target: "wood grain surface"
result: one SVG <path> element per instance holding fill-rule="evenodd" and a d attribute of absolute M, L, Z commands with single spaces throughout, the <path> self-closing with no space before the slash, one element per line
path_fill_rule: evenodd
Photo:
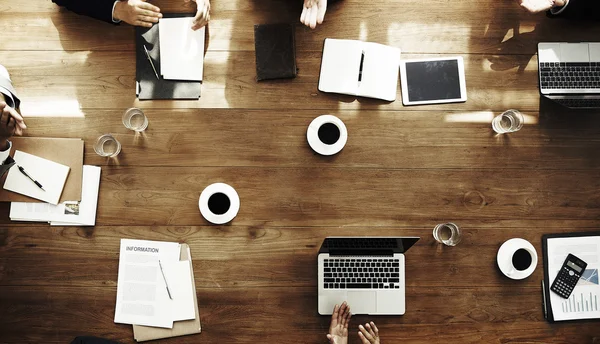
<path fill-rule="evenodd" d="M 9 204 L 0 204 L 0 343 L 69 343 L 76 335 L 94 335 L 132 344 L 132 327 L 114 323 L 120 238 L 183 242 L 191 246 L 202 328 L 202 334 L 159 341 L 167 343 L 325 343 L 330 318 L 317 315 L 317 252 L 326 236 L 421 236 L 421 240 L 406 254 L 406 315 L 390 317 L 354 316 L 350 327 L 350 343 L 358 343 L 357 324 L 375 320 L 385 343 L 600 343 L 600 327 L 597 321 L 548 324 L 542 314 L 540 282 L 544 275 L 541 258 L 533 275 L 521 282 L 506 279 L 496 267 L 496 252 L 503 242 L 516 236 L 531 241 L 540 256 L 542 234 L 599 230 L 600 221 L 600 112 L 572 112 L 539 98 L 537 75 L 537 43 L 541 41 L 596 41 L 600 35 L 599 23 L 573 22 L 524 13 L 514 1 L 473 0 L 468 2 L 388 0 L 345 0 L 329 5 L 325 22 L 314 31 L 299 24 L 301 0 L 213 0 L 201 97 L 199 101 L 138 101 L 135 97 L 134 29 L 127 25 L 110 25 L 60 9 L 50 1 L 0 1 L 0 63 L 8 69 L 22 100 L 21 110 L 28 126 L 25 136 L 84 138 L 86 164 L 103 166 L 96 227 L 51 227 L 42 224 L 9 222 Z M 460 55 L 464 58 L 468 99 L 466 103 L 403 107 L 399 88 L 395 103 L 323 93 L 317 90 L 323 40 L 328 37 L 366 40 L 400 47 L 404 58 Z M 298 74 L 297 78 L 256 83 L 253 24 L 295 21 Z M 202 218 L 197 207 L 200 192 L 213 181 L 234 185 L 242 200 L 239 214 L 231 223 L 215 227 Z M 334 114 L 345 122 L 350 138 L 341 153 L 330 158 L 317 155 L 306 144 L 306 127 L 319 114 Z M 493 116 L 511 107 L 525 112 L 525 125 L 520 132 L 497 137 L 489 126 Z M 463 231 L 463 241 L 454 248 L 436 244 L 430 231 L 439 222 L 455 221 Z M 122 143 L 122 154 L 109 161 L 94 154 L 93 143 L 99 135 L 110 132 Z M 131 106 L 143 108 L 150 121 L 144 134 L 134 134 L 123 127 L 120 115 Z M 152 1 L 165 12 L 193 13 L 196 5 L 178 0 Z"/>

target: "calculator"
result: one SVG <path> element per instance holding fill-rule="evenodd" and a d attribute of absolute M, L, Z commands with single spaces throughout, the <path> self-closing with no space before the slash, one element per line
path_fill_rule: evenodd
<path fill-rule="evenodd" d="M 571 254 L 569 253 L 549 290 L 551 290 L 563 298 L 568 299 L 582 274 L 587 266 L 587 263 Z"/>

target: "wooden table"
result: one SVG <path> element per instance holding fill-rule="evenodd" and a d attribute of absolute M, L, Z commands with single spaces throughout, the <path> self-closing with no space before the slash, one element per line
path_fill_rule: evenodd
<path fill-rule="evenodd" d="M 203 334 L 166 341 L 172 343 L 325 343 L 330 318 L 317 315 L 316 256 L 323 238 L 334 235 L 418 235 L 423 239 L 406 254 L 407 310 L 405 316 L 381 317 L 355 316 L 352 321 L 350 343 L 358 343 L 355 326 L 368 320 L 377 322 L 384 343 L 599 343 L 599 322 L 547 324 L 542 315 L 540 282 L 544 275 L 541 260 L 533 276 L 521 281 L 508 280 L 497 269 L 494 258 L 499 247 L 508 238 L 521 237 L 532 242 L 541 256 L 541 234 L 597 230 L 600 225 L 600 117 L 593 113 L 578 114 L 540 100 L 537 84 L 536 44 L 540 41 L 593 41 L 599 38 L 600 24 L 576 23 L 524 13 L 513 1 L 377 0 L 348 0 L 329 6 L 325 23 L 315 30 L 297 25 L 296 44 L 299 73 L 296 79 L 256 83 L 253 24 L 299 20 L 299 0 L 213 0 L 202 97 L 199 101 L 137 101 L 135 97 L 135 64 L 133 30 L 129 25 L 113 26 L 58 9 L 51 1 L 0 1 L 0 62 L 7 67 L 23 101 L 22 110 L 29 127 L 25 136 L 76 137 L 85 139 L 85 163 L 103 166 L 96 227 L 83 228 L 9 222 L 5 204 L 0 229 L 0 343 L 68 343 L 75 335 L 94 335 L 132 343 L 132 327 L 113 323 L 120 238 L 129 238 L 185 242 L 191 246 Z M 320 93 L 317 88 L 322 45 L 325 37 L 367 40 L 401 47 L 403 57 L 464 56 L 468 94 L 467 103 L 403 107 L 400 98 L 392 103 Z M 233 223 L 212 227 L 199 214 L 197 203 L 200 192 L 212 182 L 225 182 L 237 188 L 242 206 Z M 306 129 L 312 118 L 325 113 L 336 115 L 346 123 L 350 139 L 341 154 L 328 158 L 315 155 L 306 144 Z M 526 113 L 526 124 L 519 133 L 496 137 L 490 127 L 491 116 L 513 107 Z M 454 221 L 464 230 L 463 241 L 454 248 L 436 245 L 430 232 L 436 223 Z M 91 146 L 97 135 L 112 131 L 124 146 L 117 159 L 109 161 L 96 156 Z M 136 136 L 121 125 L 120 115 L 131 105 L 145 109 L 151 123 L 143 136 Z M 195 8 L 177 0 L 154 1 L 165 12 L 191 12 Z"/>

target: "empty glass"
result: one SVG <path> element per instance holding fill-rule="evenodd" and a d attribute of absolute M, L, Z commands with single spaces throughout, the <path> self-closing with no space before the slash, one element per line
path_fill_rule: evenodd
<path fill-rule="evenodd" d="M 495 132 L 499 134 L 514 132 L 520 130 L 523 125 L 524 121 L 524 117 L 520 111 L 511 109 L 512 110 L 508 110 L 497 116 L 492 120 L 492 127 Z"/>
<path fill-rule="evenodd" d="M 128 129 L 138 132 L 144 131 L 148 125 L 148 120 L 142 110 L 138 108 L 128 108 L 124 113 L 122 119 L 124 126 Z"/>
<path fill-rule="evenodd" d="M 450 246 L 454 246 L 460 242 L 461 238 L 461 232 L 459 228 L 456 224 L 452 223 L 445 223 L 441 224 L 437 224 L 433 230 L 433 235 L 435 240 L 446 245 Z"/>
<path fill-rule="evenodd" d="M 110 134 L 104 134 L 98 138 L 94 146 L 94 149 L 97 154 L 103 157 L 116 157 L 120 153 L 121 149 L 121 145 L 118 140 L 117 140 Z"/>

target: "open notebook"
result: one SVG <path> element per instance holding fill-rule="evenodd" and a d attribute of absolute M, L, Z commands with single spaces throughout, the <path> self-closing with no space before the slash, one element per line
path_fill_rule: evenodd
<path fill-rule="evenodd" d="M 345 40 L 325 38 L 318 90 L 322 91 L 394 101 L 396 97 L 399 71 L 400 55 L 400 49 L 380 44 L 355 40 Z"/>

